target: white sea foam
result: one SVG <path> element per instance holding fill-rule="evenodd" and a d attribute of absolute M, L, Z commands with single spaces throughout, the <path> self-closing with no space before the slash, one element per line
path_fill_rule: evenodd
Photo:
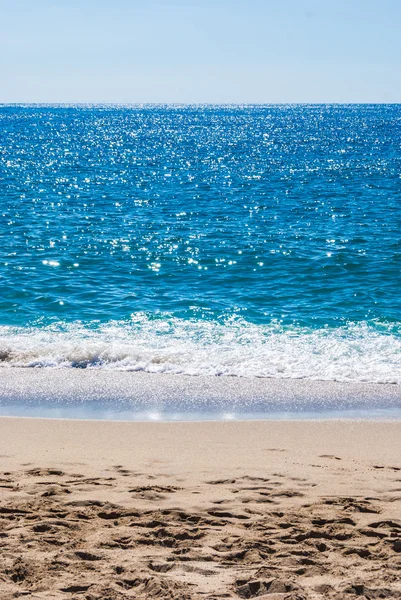
<path fill-rule="evenodd" d="M 345 325 L 337 328 L 312 329 L 297 327 L 285 328 L 278 324 L 258 325 L 239 319 L 229 319 L 223 323 L 215 321 L 185 320 L 174 318 L 155 319 L 138 313 L 130 322 L 111 322 L 104 325 L 91 325 L 59 323 L 41 328 L 0 327 L 0 365 L 4 367 L 76 367 L 96 369 L 110 369 L 193 375 L 216 375 L 319 380 L 351 382 L 401 383 L 401 338 L 389 328 L 366 323 Z"/>

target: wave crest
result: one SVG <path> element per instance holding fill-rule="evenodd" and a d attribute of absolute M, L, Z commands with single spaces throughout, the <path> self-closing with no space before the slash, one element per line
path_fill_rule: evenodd
<path fill-rule="evenodd" d="M 42 327 L 0 327 L 0 365 L 4 367 L 42 367 L 111 369 L 194 375 L 214 375 L 386 383 L 401 383 L 401 337 L 398 327 L 374 323 L 349 324 L 334 328 L 322 328 L 284 327 L 276 322 L 266 325 L 253 324 L 242 319 L 232 318 L 223 322 L 179 319 L 175 317 L 156 318 L 140 313 L 127 322 L 91 323 L 57 323 Z"/>

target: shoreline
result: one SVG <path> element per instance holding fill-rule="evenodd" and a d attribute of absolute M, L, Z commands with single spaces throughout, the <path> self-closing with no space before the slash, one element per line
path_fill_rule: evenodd
<path fill-rule="evenodd" d="M 0 368 L 0 415 L 74 418 L 94 418 L 140 420 L 184 420 L 273 418 L 326 418 L 379 418 L 384 411 L 391 418 L 401 417 L 401 385 L 385 384 L 283 379 L 244 378 L 158 374 L 120 371 L 59 369 Z"/>
<path fill-rule="evenodd" d="M 154 423 L 55 420 L 24 418 L 0 418 L 0 542 L 3 560 L 0 566 L 0 597 L 5 600 L 24 595 L 42 599 L 125 600 L 129 598 L 168 600 L 232 599 L 264 597 L 274 600 L 315 600 L 365 597 L 400 598 L 401 540 L 401 421 L 286 421 Z"/>
<path fill-rule="evenodd" d="M 273 413 L 269 414 L 259 413 L 233 416 L 224 414 L 199 416 L 189 415 L 175 415 L 171 417 L 163 415 L 143 414 L 138 415 L 130 413 L 124 418 L 125 413 L 96 413 L 97 416 L 87 416 L 83 417 L 79 414 L 75 416 L 54 416 L 50 414 L 43 416 L 41 408 L 36 415 L 28 411 L 24 414 L 8 414 L 0 409 L 0 419 L 13 420 L 21 419 L 22 420 L 94 423 L 115 423 L 154 424 L 158 425 L 169 424 L 182 425 L 189 424 L 227 423 L 303 423 L 307 422 L 316 424 L 323 423 L 394 423 L 401 422 L 401 411 L 393 412 L 382 411 L 378 412 L 353 411 L 349 413 L 341 412 L 339 417 L 338 412 L 330 413 L 326 412 L 304 413 Z M 16 407 L 11 407 L 11 411 Z"/>

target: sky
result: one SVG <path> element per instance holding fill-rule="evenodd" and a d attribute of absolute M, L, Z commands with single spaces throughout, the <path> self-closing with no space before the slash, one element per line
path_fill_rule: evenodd
<path fill-rule="evenodd" d="M 0 103 L 102 102 L 107 103 L 236 103 L 401 102 L 401 0 L 141 0 L 0 0 Z"/>

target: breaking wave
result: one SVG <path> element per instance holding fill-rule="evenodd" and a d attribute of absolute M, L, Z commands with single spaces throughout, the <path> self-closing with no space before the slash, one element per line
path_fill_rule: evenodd
<path fill-rule="evenodd" d="M 184 320 L 172 316 L 154 317 L 142 313 L 134 315 L 131 321 L 113 321 L 106 324 L 57 322 L 46 326 L 16 327 L 0 326 L 0 367 L 36 367 L 110 369 L 177 374 L 322 380 L 352 382 L 401 383 L 401 331 L 399 325 L 370 322 L 351 323 L 334 328 L 315 329 L 297 326 L 285 327 L 276 322 L 266 325 L 254 324 L 238 318 L 230 318 L 225 321 Z"/>

